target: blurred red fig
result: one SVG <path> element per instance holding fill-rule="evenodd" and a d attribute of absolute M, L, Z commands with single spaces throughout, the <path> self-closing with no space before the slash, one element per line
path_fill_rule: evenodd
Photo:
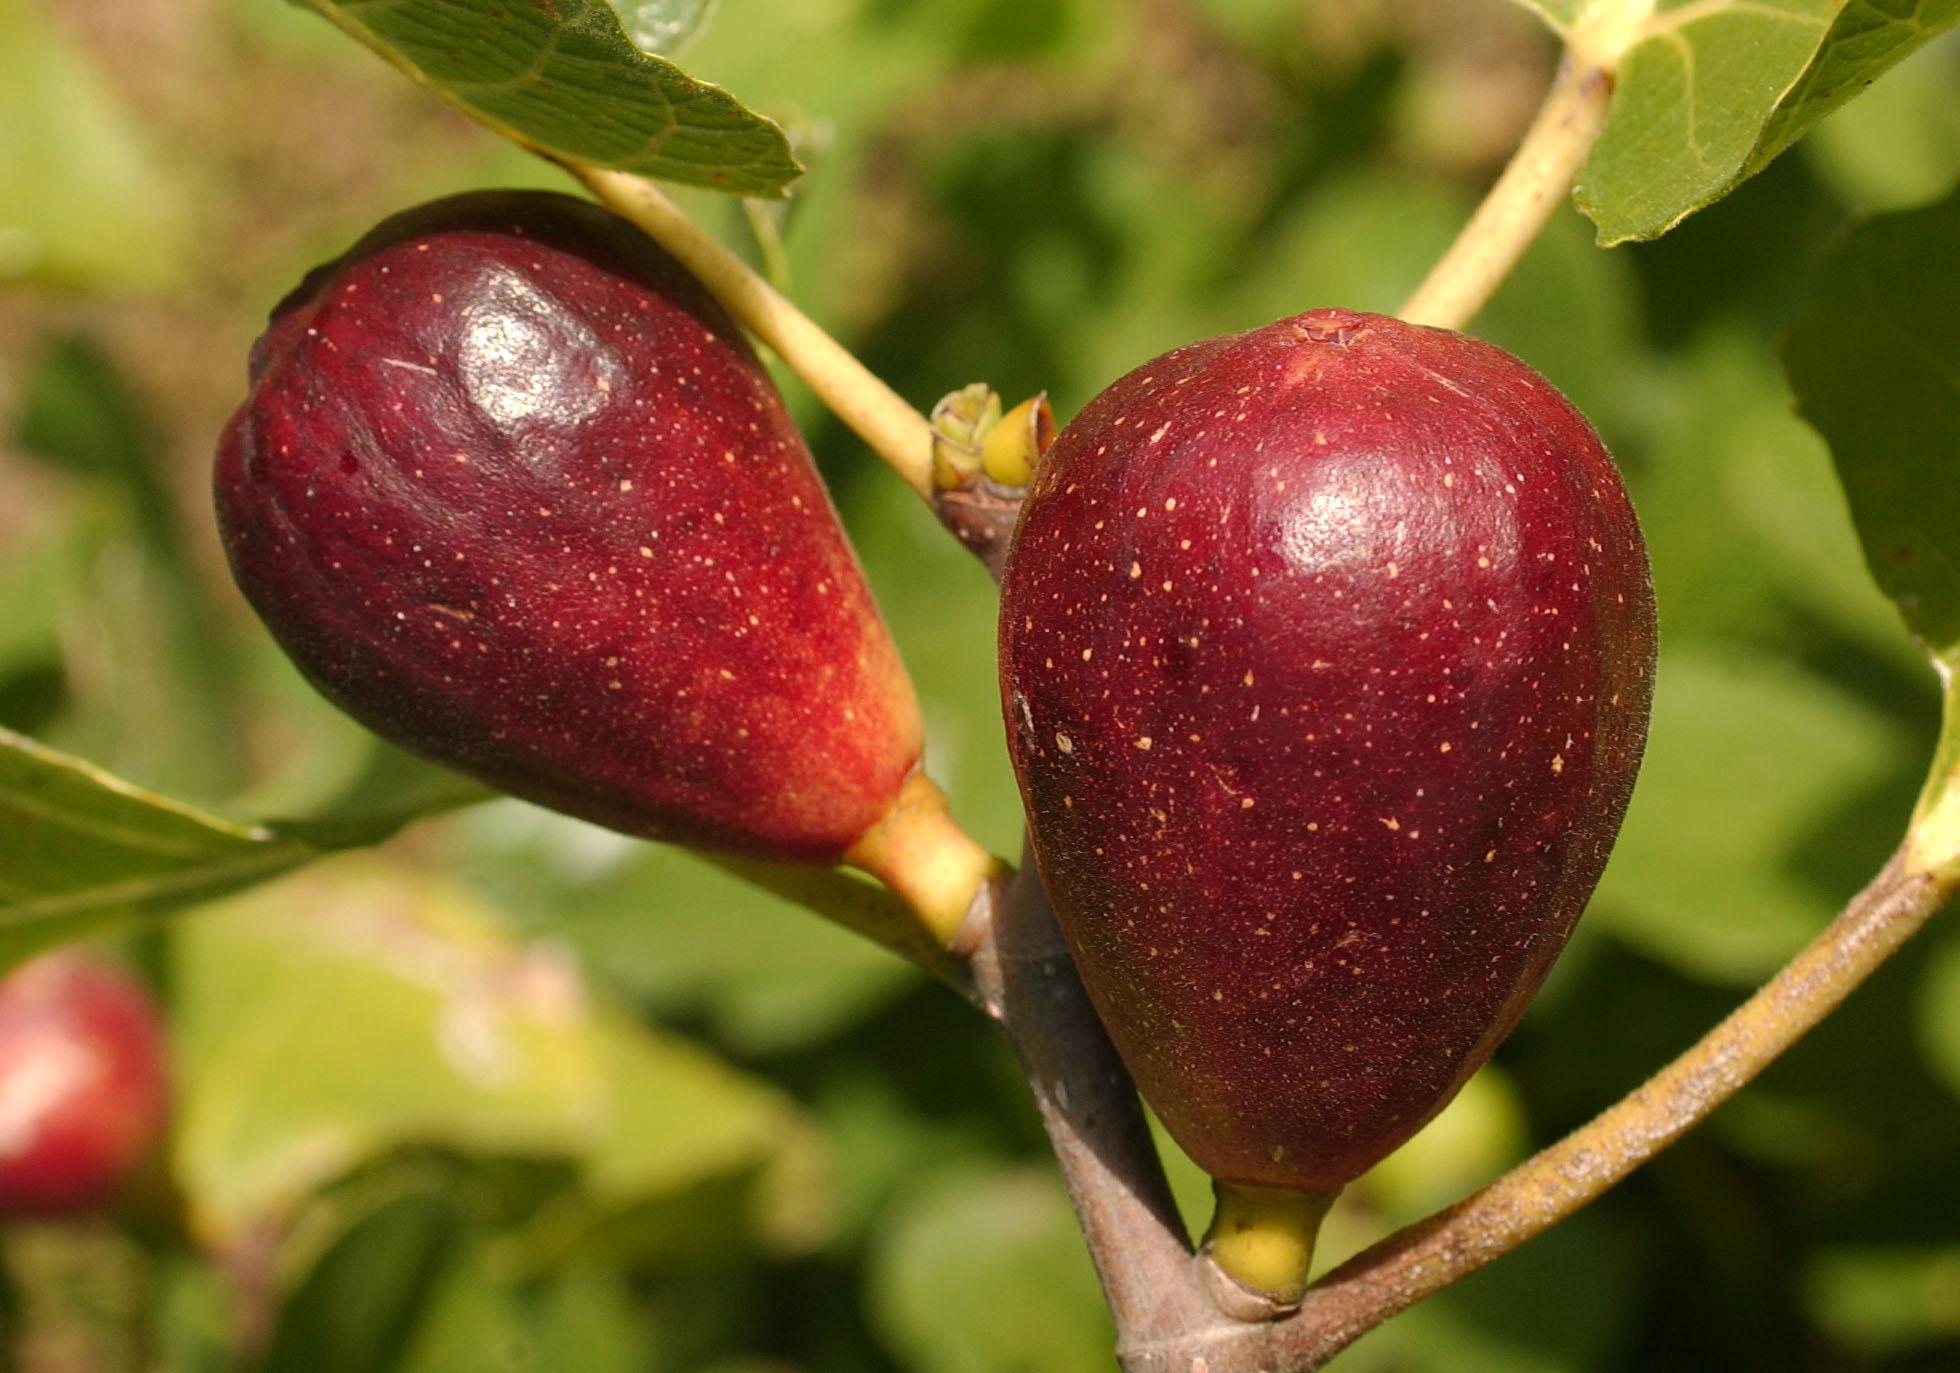
<path fill-rule="evenodd" d="M 57 1215 L 100 1206 L 162 1135 L 168 1099 L 165 1043 L 156 1007 L 147 987 L 114 965 L 78 952 L 60 952 L 36 958 L 0 980 L 0 1216 Z"/>

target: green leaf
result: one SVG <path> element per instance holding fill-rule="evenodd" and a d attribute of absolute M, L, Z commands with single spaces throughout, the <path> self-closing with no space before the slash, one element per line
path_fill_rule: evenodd
<path fill-rule="evenodd" d="M 1860 93 L 1880 75 L 1960 19 L 1960 0 L 1862 0 L 1839 7 L 1825 40 L 1791 91 L 1781 100 L 1764 129 L 1743 176 L 1752 175 L 1793 144 L 1826 115 Z"/>
<path fill-rule="evenodd" d="M 453 797 L 381 816 L 327 823 L 274 826 L 238 824 L 145 790 L 0 727 L 0 967 L 14 963 L 43 948 L 112 923 L 165 911 L 262 881 L 337 848 L 376 842 L 418 815 L 454 803 Z"/>
<path fill-rule="evenodd" d="M 635 1373 L 658 1366 L 647 1301 L 632 1286 L 629 1274 L 606 1268 L 573 1266 L 554 1274 L 544 1292 L 532 1295 L 527 1305 L 536 1373 L 550 1373 L 560 1369 L 591 1373 Z"/>
<path fill-rule="evenodd" d="M 323 1255 L 302 1274 L 282 1305 L 258 1373 L 365 1373 L 397 1369 L 426 1308 L 465 1253 L 471 1239 L 472 1219 L 458 1198 L 442 1186 L 446 1179 L 430 1170 L 410 1183 L 367 1198 L 369 1205 L 352 1218 Z M 479 1366 L 486 1373 L 498 1366 Z"/>
<path fill-rule="evenodd" d="M 800 171 L 778 126 L 743 106 L 720 87 L 691 78 L 671 62 L 633 46 L 611 6 L 592 0 L 562 8 L 539 0 L 514 4 L 483 0 L 307 0 L 314 8 L 473 118 L 549 155 L 682 183 L 748 195 L 777 195 Z"/>
<path fill-rule="evenodd" d="M 1749 985 L 1773 970 L 1829 921 L 1860 874 L 1875 868 L 1896 836 L 1908 801 L 1901 797 L 1894 809 L 1873 803 L 1910 763 L 1910 739 L 1889 717 L 1822 680 L 1775 661 L 1690 648 L 1662 656 L 1650 740 L 1639 783 L 1612 858 L 1586 920 L 1687 974 L 1720 983 Z M 1812 866 L 1826 859 L 1833 867 L 1819 874 Z"/>
<path fill-rule="evenodd" d="M 833 1041 L 820 1058 L 822 1075 L 812 1100 L 834 1152 L 839 1239 L 856 1246 L 865 1232 L 881 1222 L 890 1203 L 915 1187 L 922 1161 L 979 1157 L 1000 1149 L 1004 1113 L 997 1106 L 1026 1092 L 1017 1067 L 988 1052 L 1002 1046 L 945 1032 L 943 1017 L 935 1015 L 930 1028 L 911 1018 L 891 1021 L 872 1030 L 878 1047 L 868 1049 L 863 1038 Z M 964 1099 L 950 1108 L 918 1085 L 919 1075 L 958 1085 L 949 1089 Z M 929 1062 L 910 1045 L 928 1042 L 934 1046 Z M 916 1069 L 902 1062 L 908 1055 L 919 1062 Z M 949 1019 L 956 1016 L 951 1007 L 938 1007 Z"/>
<path fill-rule="evenodd" d="M 611 0 L 634 44 L 647 52 L 672 56 L 681 51 L 699 36 L 713 17 L 720 0 Z"/>
<path fill-rule="evenodd" d="M 541 1366 L 514 1293 L 495 1281 L 494 1266 L 477 1251 L 453 1267 L 422 1313 L 415 1338 L 397 1366 L 400 1373 L 535 1373 Z M 606 1364 L 558 1365 L 598 1370 Z M 615 1360 L 612 1367 L 624 1367 Z"/>
<path fill-rule="evenodd" d="M 189 187 L 153 156 L 132 113 L 122 107 L 114 90 L 43 14 L 43 8 L 24 0 L 0 0 L 0 281 L 25 280 L 89 288 L 153 289 L 171 284 L 181 275 L 189 244 Z"/>
<path fill-rule="evenodd" d="M 1677 645 L 1685 637 L 1718 642 L 1787 643 L 1812 619 L 1911 675 L 1921 659 L 1862 565 L 1859 543 L 1825 444 L 1791 412 L 1789 391 L 1754 331 L 1724 327 L 1708 331 L 1661 372 L 1653 437 L 1629 481 L 1649 544 L 1664 642 Z"/>
<path fill-rule="evenodd" d="M 282 1298 L 266 1356 L 250 1365 L 254 1373 L 620 1373 L 674 1365 L 653 1359 L 649 1304 L 624 1270 L 581 1263 L 560 1264 L 537 1272 L 518 1235 L 499 1223 L 537 1199 L 536 1183 L 552 1176 L 549 1169 L 472 1162 L 422 1153 L 360 1172 L 310 1201 L 273 1260 Z M 215 1373 L 236 1363 L 228 1360 L 184 1365 L 185 1373 Z"/>
<path fill-rule="evenodd" d="M 14 424 L 18 441 L 24 449 L 73 474 L 130 486 L 143 500 L 166 502 L 153 446 L 134 401 L 106 354 L 86 335 L 77 333 L 48 338 L 27 374 Z"/>
<path fill-rule="evenodd" d="M 1960 483 L 1953 474 L 1960 459 L 1960 194 L 1932 208 L 1877 218 L 1860 227 L 1823 267 L 1816 296 L 1790 333 L 1783 357 L 1802 414 L 1829 442 L 1873 576 L 1930 652 L 1951 668 L 1960 668 Z"/>
<path fill-rule="evenodd" d="M 1960 191 L 1935 207 L 1876 218 L 1858 229 L 1822 268 L 1817 296 L 1791 332 L 1783 355 L 1801 413 L 1829 442 L 1873 576 L 1938 665 L 1946 691 L 1943 728 L 1911 831 L 1909 862 L 1930 869 L 1960 869 L 1960 605 L 1960 484 L 1954 481 L 1954 462 L 1960 455 Z"/>
<path fill-rule="evenodd" d="M 1926 205 L 1942 197 L 1960 178 L 1960 102 L 1954 99 L 1959 52 L 1949 40 L 1915 52 L 1884 81 L 1869 87 L 1859 98 L 1816 126 L 1803 145 L 1808 163 L 1837 199 L 1867 211 L 1903 210 Z"/>
<path fill-rule="evenodd" d="M 833 1218 L 828 1156 L 811 1126 L 781 1098 L 690 1043 L 619 1020 L 611 1021 L 603 1046 L 612 1107 L 606 1131 L 582 1163 L 585 1196 L 601 1211 L 622 1210 L 646 1198 L 676 1195 L 707 1178 L 732 1179 L 735 1187 L 709 1193 L 714 1202 L 707 1235 L 661 1236 L 661 1249 L 686 1253 L 725 1247 L 718 1238 L 755 1239 L 778 1253 L 804 1252 L 822 1239 Z"/>
<path fill-rule="evenodd" d="M 1020 1373 L 1033 1369 L 1089 1369 L 1107 1365 L 1113 1337 L 1092 1268 L 1062 1186 L 1047 1170 L 946 1172 L 928 1181 L 895 1215 L 872 1260 L 870 1306 L 878 1327 L 905 1367 L 924 1373 Z"/>
<path fill-rule="evenodd" d="M 561 1153 L 588 1140 L 597 1128 L 602 1097 L 595 1033 L 575 971 L 541 952 L 507 946 L 475 905 L 439 879 L 410 877 L 365 855 L 208 908 L 182 927 L 175 946 L 175 1037 L 181 1069 L 173 1167 L 203 1235 L 223 1241 L 285 1214 L 309 1191 L 402 1139 L 487 1151 Z"/>
<path fill-rule="evenodd" d="M 1594 221 L 1602 244 L 1659 236 L 1687 214 L 1719 198 L 1740 179 L 1772 113 L 1818 51 L 1839 0 L 1767 0 L 1763 3 L 1717 0 L 1713 4 L 1665 7 L 1650 19 L 1621 58 L 1611 112 L 1578 182 L 1579 207 Z"/>
<path fill-rule="evenodd" d="M 152 1291 L 147 1327 L 156 1367 L 175 1373 L 230 1373 L 235 1368 L 236 1286 L 231 1277 L 188 1246 L 173 1247 L 155 1252 L 146 1279 Z"/>
<path fill-rule="evenodd" d="M 1578 181 L 1579 206 L 1594 220 L 1602 244 L 1657 237 L 1689 214 L 1720 198 L 1795 142 L 1812 124 L 1938 32 L 1960 21 L 1960 0 L 1882 0 L 1854 5 L 1845 0 L 1674 0 L 1632 28 L 1619 62 L 1614 100 L 1607 122 Z M 1580 22 L 1625 6 L 1598 4 Z"/>
<path fill-rule="evenodd" d="M 1173 1140 L 1158 1118 L 1146 1105 L 1146 1117 L 1176 1205 L 1188 1236 L 1202 1236 L 1211 1220 L 1216 1200 L 1211 1177 Z"/>
<path fill-rule="evenodd" d="M 722 1179 L 749 1179 L 778 1159 L 808 1160 L 807 1132 L 783 1099 L 696 1049 L 597 1004 L 561 945 L 518 942 L 467 888 L 363 854 L 208 908 L 177 933 L 173 1030 L 181 1067 L 173 1166 L 202 1234 L 222 1241 L 287 1216 L 310 1191 L 404 1144 L 433 1145 L 475 1155 L 552 1157 L 576 1166 L 580 1186 L 544 1226 L 564 1244 L 606 1213 Z M 698 1222 L 713 1230 L 777 1235 L 803 1218 L 760 1194 Z"/>

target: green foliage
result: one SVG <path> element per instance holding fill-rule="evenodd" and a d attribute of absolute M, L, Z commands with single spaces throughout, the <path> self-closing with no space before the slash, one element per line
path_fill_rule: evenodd
<path fill-rule="evenodd" d="M 873 1014 L 924 975 L 864 940 L 814 918 L 807 911 L 760 893 L 717 868 L 675 849 L 640 846 L 594 876 L 554 871 L 554 852 L 568 827 L 527 809 L 497 807 L 473 821 L 465 831 L 465 869 L 486 887 L 505 893 L 530 888 L 540 929 L 557 935 L 667 1019 L 701 1021 L 724 1043 L 745 1054 L 774 1054 L 816 1044 Z"/>
<path fill-rule="evenodd" d="M 0 727 L 0 901 L 0 964 L 10 965 L 43 948 L 140 915 L 153 915 L 276 876 L 338 847 L 373 844 L 425 809 L 421 806 L 341 824 L 275 827 L 238 824 L 147 791 Z M 455 802 L 447 797 L 426 808 L 443 809 Z"/>
<path fill-rule="evenodd" d="M 142 1330 L 147 1369 L 729 1373 L 803 1368 L 1072 1370 L 1105 1364 L 1110 1329 L 1011 1058 L 980 1018 L 903 963 L 695 861 L 502 802 L 418 825 L 390 848 L 217 899 L 465 798 L 437 774 L 367 741 L 287 669 L 226 587 L 203 500 L 210 451 L 262 313 L 310 265 L 412 198 L 557 174 L 439 113 L 386 66 L 242 2 L 190 20 L 182 73 L 146 83 L 84 17 L 0 0 L 0 269 L 88 294 L 0 299 L 0 899 L 0 956 L 171 909 L 132 944 L 167 998 L 184 1087 L 165 1196 L 142 1213 L 122 1302 L 64 1320 Z M 1808 24 L 1727 2 L 1660 8 L 1587 179 L 1602 235 L 1648 234 L 1707 207 L 1668 240 L 1599 253 L 1578 215 L 1557 219 L 1476 326 L 1567 388 L 1621 456 L 1652 545 L 1665 639 L 1652 752 L 1614 867 L 1557 975 L 1488 1075 L 1335 1210 L 1322 1251 L 1329 1264 L 1589 1117 L 1682 1047 L 1843 903 L 1900 835 L 1937 709 L 1924 664 L 1858 554 L 1933 643 L 1950 644 L 1952 597 L 1937 560 L 1887 561 L 1894 548 L 1953 549 L 1953 400 L 1895 324 L 1952 346 L 1954 204 L 1915 210 L 1960 179 L 1954 47 L 1936 42 L 1742 185 L 1832 102 L 1952 17 L 1951 6 L 1805 6 Z M 980 378 L 1014 398 L 1047 388 L 1063 420 L 1118 372 L 1174 344 L 1327 303 L 1393 310 L 1467 215 L 1515 129 L 1465 152 L 1411 117 L 1430 92 L 1454 89 L 1464 117 L 1531 106 L 1547 56 L 1465 3 L 1439 42 L 1339 3 L 739 0 L 687 47 L 688 68 L 825 137 L 780 241 L 793 296 L 916 403 Z M 1960 1211 L 1960 978 L 1950 937 L 1865 992 L 1669 1164 L 1341 1356 L 1352 1373 L 1816 1367 L 1899 1373 L 1951 1363 Z M 698 22 L 702 4 L 567 7 L 405 4 L 328 6 L 481 120 L 598 160 L 768 195 L 795 173 L 774 126 L 641 52 L 677 50 L 648 21 Z M 929 760 L 969 829 L 1015 857 L 1020 808 L 1001 754 L 988 581 L 845 429 L 787 384 L 926 703 Z M 0 1237 L 9 1341 L 25 1299 L 58 1287 L 13 1232 Z M 1498 45 L 1525 83 L 1498 93 L 1447 85 L 1479 42 Z M 1791 384 L 1828 447 L 1795 418 L 1770 345 L 1824 269 L 1787 353 Z M 1178 1200 L 1202 1224 L 1207 1182 L 1171 1150 Z M 686 203 L 740 243 L 736 204 L 699 194 Z M 317 196 L 264 193 L 269 169 L 318 174 Z M 337 815 L 335 825 L 244 825 L 224 815 Z M 525 74 L 539 58 L 573 79 L 563 102 Z M 239 1297 L 258 1292 L 258 1342 L 239 1349 Z M 1859 210 L 1907 209 L 1842 237 Z M 1578 0 L 1540 7 L 1569 28 Z"/>
<path fill-rule="evenodd" d="M 585 2 L 562 13 L 552 5 L 505 5 L 483 0 L 441 5 L 403 5 L 364 0 L 303 0 L 474 118 L 554 156 L 745 194 L 778 194 L 799 171 L 779 130 L 717 87 L 695 80 L 670 62 L 633 45 L 611 6 Z M 638 6 L 631 15 L 636 34 L 670 42 L 700 20 L 670 13 L 674 7 Z"/>
<path fill-rule="evenodd" d="M 1960 668 L 1960 559 L 1953 534 L 1960 529 L 1960 486 L 1951 479 L 1952 454 L 1960 451 L 1960 194 L 1932 208 L 1881 218 L 1859 228 L 1825 266 L 1816 299 L 1790 335 L 1785 356 L 1800 411 L 1831 444 L 1873 575 L 1932 654 L 1952 668 Z"/>
<path fill-rule="evenodd" d="M 96 497 L 102 518 L 77 539 L 76 555 L 85 559 L 134 561 L 140 581 L 123 604 L 104 615 L 115 620 L 104 635 L 139 673 L 154 666 L 156 687 L 139 711 L 128 711 L 118 738 L 84 734 L 73 745 L 124 769 L 202 793 L 223 792 L 237 785 L 242 768 L 235 735 L 239 704 L 232 644 L 215 626 L 210 589 L 195 562 L 183 520 L 170 487 L 171 475 L 152 423 L 97 339 L 85 332 L 60 334 L 43 343 L 27 373 L 14 428 L 21 449 L 63 473 L 80 477 Z"/>
<path fill-rule="evenodd" d="M 1804 144 L 1820 175 L 1848 201 L 1876 210 L 1906 209 L 1938 199 L 1951 187 L 1953 166 L 1960 149 L 1960 103 L 1951 99 L 1960 53 L 1950 38 L 1923 49 L 1817 127 Z"/>
<path fill-rule="evenodd" d="M 1595 897 L 1594 917 L 1636 946 L 1694 975 L 1747 989 L 1771 973 L 1814 935 L 1844 902 L 1844 880 L 1875 870 L 1898 837 L 1911 797 L 1887 784 L 1914 765 L 1912 742 L 1886 716 L 1826 681 L 1759 658 L 1683 649 L 1666 658 L 1658 675 L 1650 750 L 1607 877 Z M 1825 847 L 1832 862 L 1821 871 L 1790 859 Z M 1873 807 L 1868 797 L 1889 792 L 1892 805 Z"/>
<path fill-rule="evenodd" d="M 1877 1358 L 1895 1355 L 1931 1340 L 1953 1341 L 1960 1333 L 1960 1246 L 1917 1246 L 1892 1249 L 1848 1246 L 1825 1252 L 1807 1274 L 1806 1285 L 1821 1322 L 1847 1344 Z"/>
<path fill-rule="evenodd" d="M 1784 357 L 1801 411 L 1831 445 L 1873 576 L 1935 661 L 1947 693 L 1944 727 L 1915 822 L 1914 850 L 1936 867 L 1960 863 L 1960 682 L 1960 561 L 1956 561 L 1956 531 L 1960 531 L 1960 491 L 1951 480 L 1950 457 L 1960 444 L 1960 192 L 1926 210 L 1890 215 L 1860 227 L 1824 266 L 1817 298 L 1788 340 Z"/>
<path fill-rule="evenodd" d="M 821 1185 L 807 1132 L 784 1101 L 695 1050 L 594 1001 L 574 963 L 550 946 L 520 944 L 468 893 L 437 877 L 352 857 L 202 911 L 175 940 L 173 970 L 180 1083 L 172 1164 L 199 1232 L 222 1246 L 290 1213 L 313 1191 L 404 1142 L 473 1154 L 565 1159 L 575 1165 L 576 1196 L 538 1224 L 562 1238 L 649 1198 L 669 1198 L 720 1178 L 757 1179 L 762 1165 L 783 1162 L 803 1185 Z M 802 1235 L 819 1196 L 757 1199 L 750 1208 L 764 1233 Z"/>
<path fill-rule="evenodd" d="M 1939 951 L 1927 972 L 1925 982 L 1920 990 L 1918 1010 L 1928 1064 L 1956 1093 L 1960 1093 L 1960 1017 L 1953 1009 L 1960 1004 L 1960 942 L 1948 941 Z"/>
<path fill-rule="evenodd" d="M 1602 245 L 1656 237 L 1733 190 L 1801 139 L 1817 122 L 1960 18 L 1960 0 L 1723 0 L 1663 3 L 1639 0 L 1518 0 L 1554 29 L 1615 66 L 1615 87 L 1608 120 L 1578 182 L 1579 205 L 1596 224 Z"/>
<path fill-rule="evenodd" d="M 1960 21 L 1960 0 L 1879 0 L 1875 3 L 1844 3 L 1834 7 L 1829 28 L 1797 82 L 1782 96 L 1762 132 L 1743 175 L 1752 175 L 1792 145 L 1823 117 L 1847 102 L 1889 69 L 1939 33 Z"/>
<path fill-rule="evenodd" d="M 1387 1370 L 1412 1364 L 1437 1373 L 1556 1373 L 1606 1366 L 1627 1339 L 1630 1308 L 1625 1255 L 1590 1217 L 1580 1216 L 1414 1309 L 1364 1340 L 1355 1353 L 1356 1364 Z"/>
<path fill-rule="evenodd" d="M 1767 3 L 1659 7 L 1622 60 L 1609 119 L 1579 181 L 1579 203 L 1597 225 L 1602 244 L 1658 236 L 1694 210 L 1712 202 L 1742 178 L 1779 103 L 1819 51 L 1837 0 L 1775 0 Z"/>
<path fill-rule="evenodd" d="M 1089 1368 L 1106 1358 L 1111 1341 L 1096 1282 L 1063 1189 L 1052 1173 L 1024 1169 L 1005 1172 L 968 1171 L 919 1178 L 916 1191 L 896 1208 L 869 1279 L 873 1314 L 907 1367 L 926 1373 L 1008 1373 L 1031 1368 Z"/>
<path fill-rule="evenodd" d="M 1523 1159 L 1529 1151 L 1528 1123 L 1512 1077 L 1499 1065 L 1485 1064 L 1436 1118 L 1367 1174 L 1360 1184 L 1369 1202 L 1396 1223 L 1411 1223 L 1463 1197 Z"/>
<path fill-rule="evenodd" d="M 174 284 L 185 267 L 189 251 L 189 187 L 157 154 L 115 89 L 32 0 L 0 0 L 0 189 L 0 285 L 21 280 L 79 287 L 150 289 Z M 32 194 L 29 188 L 58 184 L 60 194 Z M 143 243 L 143 251 L 130 252 L 131 242 Z"/>

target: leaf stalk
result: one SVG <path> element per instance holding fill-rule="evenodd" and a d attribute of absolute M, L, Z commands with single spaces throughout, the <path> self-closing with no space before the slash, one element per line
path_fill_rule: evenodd
<path fill-rule="evenodd" d="M 651 183 L 635 175 L 567 162 L 565 168 L 600 200 L 647 233 L 685 265 L 744 327 L 773 351 L 810 389 L 923 499 L 932 498 L 932 432 L 929 421 L 852 354 Z"/>
<path fill-rule="evenodd" d="M 1569 193 L 1603 127 L 1615 83 L 1608 69 L 1567 54 L 1540 110 L 1509 163 L 1455 241 L 1400 310 L 1400 317 L 1412 323 L 1455 330 L 1465 328 L 1500 286 Z"/>

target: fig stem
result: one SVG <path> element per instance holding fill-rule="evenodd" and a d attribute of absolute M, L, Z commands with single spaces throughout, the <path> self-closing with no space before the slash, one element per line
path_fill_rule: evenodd
<path fill-rule="evenodd" d="M 1314 1367 L 1398 1311 L 1514 1249 L 1600 1195 L 1712 1113 L 1836 1007 L 1947 902 L 1960 880 L 1960 873 L 1928 871 L 1912 863 L 1908 844 L 1813 942 L 1720 1024 L 1650 1080 L 1587 1124 L 1460 1203 L 1388 1237 L 1312 1284 L 1288 1334 L 1289 1367 Z"/>
<path fill-rule="evenodd" d="M 1136 1352 L 1226 1324 L 1194 1278 L 1191 1248 L 1133 1084 L 1077 974 L 1028 848 L 1024 845 L 1021 868 L 1009 878 L 989 885 L 994 897 L 962 934 L 974 947 L 971 966 L 980 1005 L 999 1025 L 1016 1052 L 1077 1214 L 1115 1324 L 1125 1367 Z"/>
<path fill-rule="evenodd" d="M 1214 1264 L 1233 1283 L 1270 1303 L 1273 1317 L 1297 1307 L 1306 1289 L 1319 1228 L 1340 1189 L 1306 1193 L 1276 1188 L 1242 1186 L 1214 1181 L 1215 1215 L 1201 1245 L 1201 1260 Z M 1236 1301 L 1227 1314 L 1238 1314 Z"/>
<path fill-rule="evenodd" d="M 1454 242 L 1398 312 L 1409 323 L 1461 330 L 1473 319 L 1506 278 L 1571 189 L 1604 124 L 1614 84 L 1610 70 L 1569 52 L 1561 64 L 1541 109 L 1500 176 Z"/>
<path fill-rule="evenodd" d="M 966 834 L 952 817 L 944 793 L 923 772 L 914 772 L 904 783 L 892 808 L 847 851 L 843 861 L 876 877 L 896 896 L 943 949 L 950 948 L 978 894 L 991 879 L 1005 870 L 1005 864 Z"/>
<path fill-rule="evenodd" d="M 837 869 L 791 866 L 724 854 L 698 853 L 699 857 L 750 884 L 767 891 L 862 936 L 921 967 L 971 1000 L 973 994 L 964 963 L 947 950 L 945 942 L 890 890 Z"/>
<path fill-rule="evenodd" d="M 855 432 L 924 499 L 932 498 L 932 431 L 927 419 L 751 268 L 699 225 L 652 183 L 631 174 L 566 162 L 566 169 L 607 206 L 636 225 L 681 261 L 741 324 L 778 355 L 831 410 Z"/>

